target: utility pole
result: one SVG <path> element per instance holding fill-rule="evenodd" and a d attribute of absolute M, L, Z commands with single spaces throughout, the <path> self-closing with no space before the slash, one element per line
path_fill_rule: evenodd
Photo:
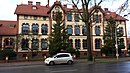
<path fill-rule="evenodd" d="M 117 35 L 117 28 L 115 26 L 115 40 L 116 44 L 115 42 L 116 52 L 116 57 L 118 61 L 119 58 L 118 48 Z"/>

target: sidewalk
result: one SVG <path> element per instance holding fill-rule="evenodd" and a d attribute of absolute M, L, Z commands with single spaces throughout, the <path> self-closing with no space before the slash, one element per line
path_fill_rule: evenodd
<path fill-rule="evenodd" d="M 0 63 L 0 67 L 13 67 L 13 66 L 30 66 L 30 65 L 44 65 L 44 62 L 43 61 L 30 61 L 30 62 L 12 62 L 12 63 Z M 94 63 L 93 61 L 91 62 L 86 59 L 76 59 L 76 60 L 74 60 L 74 63 L 88 63 L 88 64 L 91 64 Z M 118 60 L 120 61 L 130 61 L 130 57 L 119 58 Z M 116 58 L 100 58 L 95 60 L 116 60 Z M 96 63 L 96 62 L 95 63 Z"/>

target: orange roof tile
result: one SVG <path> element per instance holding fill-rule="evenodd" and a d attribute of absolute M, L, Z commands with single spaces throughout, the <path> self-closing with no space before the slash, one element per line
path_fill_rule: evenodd
<path fill-rule="evenodd" d="M 0 20 L 0 35 L 16 35 L 17 33 L 17 29 L 18 25 L 17 27 L 17 21 L 10 21 Z"/>
<path fill-rule="evenodd" d="M 17 7 L 15 11 L 15 14 L 19 14 L 32 15 L 44 16 L 48 16 L 48 14 L 47 13 L 50 7 L 44 6 L 31 5 L 21 4 L 22 5 L 17 5 Z M 33 9 L 33 7 L 36 7 L 36 9 Z"/>

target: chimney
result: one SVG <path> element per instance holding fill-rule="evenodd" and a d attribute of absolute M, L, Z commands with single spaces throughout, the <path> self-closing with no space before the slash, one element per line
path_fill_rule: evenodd
<path fill-rule="evenodd" d="M 48 0 L 48 5 L 47 3 L 46 7 L 49 7 L 49 0 Z"/>
<path fill-rule="evenodd" d="M 36 2 L 36 5 L 39 6 L 40 6 L 41 3 L 40 2 Z"/>
<path fill-rule="evenodd" d="M 67 8 L 67 5 L 65 3 L 64 7 Z"/>
<path fill-rule="evenodd" d="M 105 11 L 108 11 L 108 8 L 104 8 Z"/>
<path fill-rule="evenodd" d="M 33 1 L 28 1 L 28 5 L 32 5 L 33 3 Z"/>

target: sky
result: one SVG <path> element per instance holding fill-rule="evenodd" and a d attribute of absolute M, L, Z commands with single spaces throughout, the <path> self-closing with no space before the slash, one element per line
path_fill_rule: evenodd
<path fill-rule="evenodd" d="M 16 22 L 17 18 L 16 14 L 14 14 L 15 10 L 17 6 L 17 5 L 24 4 L 28 4 L 28 1 L 33 1 L 34 6 L 36 3 L 37 2 L 41 2 L 41 5 L 45 5 L 43 6 L 47 5 L 47 1 L 49 0 L 6 0 L 2 1 L 2 0 L 0 2 L 0 12 L 1 10 L 0 15 L 0 20 L 15 20 Z M 127 0 L 112 0 L 114 1 L 110 0 L 102 0 L 105 1 L 101 3 L 101 7 L 103 8 L 107 8 L 111 11 L 114 12 L 118 10 L 118 9 L 122 4 L 123 3 Z M 127 26 L 126 24 L 127 28 L 127 32 L 129 38 L 130 36 L 130 21 L 127 21 Z M 124 12 L 119 15 L 123 15 L 122 16 L 128 13 L 129 11 L 130 13 L 130 6 L 128 6 L 128 9 Z M 62 3 L 65 4 L 69 4 L 71 3 L 67 1 L 69 0 L 60 0 L 65 2 Z M 50 0 L 50 7 L 55 1 L 57 0 Z M 130 19 L 130 15 L 129 15 L 124 18 L 127 18 L 129 20 Z M 100 0 L 97 0 L 98 3 Z M 81 6 L 81 5 L 82 4 L 78 5 Z M 92 0 L 94 1 L 96 0 Z M 130 2 L 129 3 L 130 5 Z"/>

